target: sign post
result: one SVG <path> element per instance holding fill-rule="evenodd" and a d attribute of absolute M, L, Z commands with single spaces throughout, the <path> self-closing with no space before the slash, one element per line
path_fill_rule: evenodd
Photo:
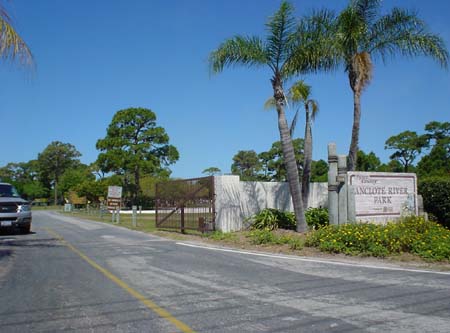
<path fill-rule="evenodd" d="M 122 187 L 120 186 L 108 186 L 108 190 L 107 203 L 108 210 L 112 210 L 112 223 L 114 223 L 116 219 L 118 224 L 119 222 L 120 224 L 120 214 L 119 216 L 120 211 L 122 195 Z"/>

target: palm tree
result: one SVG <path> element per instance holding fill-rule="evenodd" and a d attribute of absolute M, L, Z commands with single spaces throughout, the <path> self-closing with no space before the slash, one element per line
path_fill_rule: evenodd
<path fill-rule="evenodd" d="M 310 189 L 310 181 L 312 158 L 312 124 L 319 110 L 318 102 L 315 100 L 310 98 L 311 92 L 311 86 L 307 85 L 304 81 L 301 80 L 294 83 L 289 90 L 286 97 L 288 102 L 294 105 L 299 104 L 304 107 L 306 119 L 305 120 L 304 149 L 304 156 L 302 178 L 302 198 L 303 206 L 306 208 L 308 204 L 308 200 Z M 299 109 L 297 109 L 290 127 L 290 134 L 292 138 L 295 129 L 299 113 Z M 270 98 L 266 102 L 264 106 L 267 109 L 276 107 L 274 98 Z"/>
<path fill-rule="evenodd" d="M 304 207 L 307 207 L 310 188 L 310 181 L 312 158 L 312 151 L 313 147 L 312 136 L 312 124 L 319 110 L 318 102 L 315 100 L 310 98 L 311 94 L 311 87 L 302 81 L 298 81 L 290 88 L 289 95 L 289 99 L 294 103 L 302 104 L 305 110 L 305 117 L 306 115 L 305 123 L 304 146 L 304 158 L 302 178 L 302 199 Z M 296 120 L 297 116 L 293 119 Z"/>
<path fill-rule="evenodd" d="M 435 34 L 430 33 L 425 23 L 413 12 L 398 8 L 392 9 L 390 13 L 380 17 L 379 12 L 381 4 L 381 0 L 351 0 L 348 6 L 340 13 L 335 22 L 336 49 L 338 56 L 345 66 L 345 70 L 348 74 L 349 82 L 354 98 L 354 115 L 351 142 L 349 150 L 349 159 L 348 170 L 354 170 L 356 166 L 359 136 L 361 109 L 360 99 L 363 90 L 370 82 L 373 70 L 372 57 L 380 57 L 384 63 L 389 57 L 400 55 L 412 57 L 422 55 L 428 56 L 434 59 L 446 69 L 449 55 L 442 38 Z"/>
<path fill-rule="evenodd" d="M 33 58 L 31 52 L 26 44 L 18 34 L 12 25 L 11 20 L 4 7 L 0 3 L 0 58 L 7 60 L 14 60 L 18 57 L 21 64 L 29 65 L 33 63 Z"/>
<path fill-rule="evenodd" d="M 226 40 L 214 51 L 210 55 L 211 68 L 214 73 L 220 72 L 226 67 L 239 64 L 250 67 L 268 67 L 272 73 L 271 80 L 278 118 L 278 125 L 289 185 L 294 207 L 294 211 L 297 221 L 297 231 L 301 232 L 306 230 L 306 224 L 301 197 L 301 189 L 292 141 L 284 109 L 286 97 L 283 88 L 283 82 L 293 76 L 298 74 L 325 68 L 330 65 L 321 55 L 329 46 L 325 39 L 329 37 L 326 33 L 330 30 L 325 28 L 329 21 L 329 15 L 326 11 L 318 13 L 309 18 L 303 18 L 297 25 L 293 17 L 293 6 L 284 1 L 278 10 L 266 23 L 268 34 L 266 40 L 253 36 L 235 36 Z"/>

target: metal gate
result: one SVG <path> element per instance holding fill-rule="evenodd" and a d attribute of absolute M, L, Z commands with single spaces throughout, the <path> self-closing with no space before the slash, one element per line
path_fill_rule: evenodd
<path fill-rule="evenodd" d="M 172 180 L 158 183 L 156 186 L 156 228 L 165 228 L 180 229 L 182 233 L 186 230 L 198 230 L 202 232 L 215 230 L 214 182 L 214 177 L 199 178 L 180 180 Z"/>

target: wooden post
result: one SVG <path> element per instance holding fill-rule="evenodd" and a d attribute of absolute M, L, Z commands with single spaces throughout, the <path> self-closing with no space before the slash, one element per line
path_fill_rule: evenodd
<path fill-rule="evenodd" d="M 185 209 L 184 205 L 181 208 L 181 233 L 185 234 L 185 216 L 184 207 Z"/>

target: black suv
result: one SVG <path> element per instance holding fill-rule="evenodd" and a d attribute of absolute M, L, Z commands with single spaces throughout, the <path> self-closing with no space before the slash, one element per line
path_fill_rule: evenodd
<path fill-rule="evenodd" d="M 0 228 L 9 227 L 17 227 L 24 233 L 29 233 L 31 228 L 32 217 L 31 210 L 31 206 L 29 202 L 21 198 L 17 191 L 11 184 L 5 183 L 0 183 Z"/>

